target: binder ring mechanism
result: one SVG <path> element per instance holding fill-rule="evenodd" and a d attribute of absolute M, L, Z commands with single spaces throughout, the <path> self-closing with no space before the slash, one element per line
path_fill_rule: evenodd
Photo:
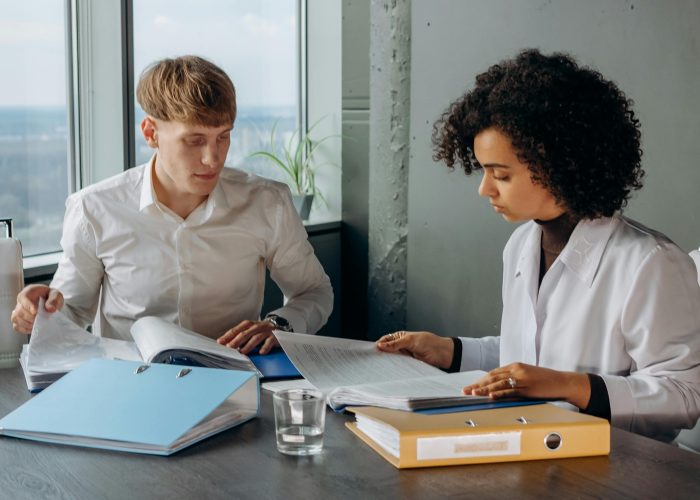
<path fill-rule="evenodd" d="M 176 375 L 176 378 L 181 378 L 189 374 L 192 370 L 189 368 L 181 368 Z M 138 374 L 142 373 L 147 370 L 151 366 L 147 364 L 146 364 L 138 366 L 134 371 L 134 374 L 138 375 Z"/>

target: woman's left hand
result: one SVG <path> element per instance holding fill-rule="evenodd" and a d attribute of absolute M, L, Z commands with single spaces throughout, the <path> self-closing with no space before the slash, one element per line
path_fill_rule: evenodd
<path fill-rule="evenodd" d="M 588 404 L 590 397 L 590 384 L 587 374 L 575 372 L 564 372 L 521 363 L 513 363 L 492 370 L 472 385 L 464 387 L 463 393 L 469 395 L 487 395 L 494 399 L 520 397 L 550 399 L 563 399 L 580 408 L 585 408 Z"/>

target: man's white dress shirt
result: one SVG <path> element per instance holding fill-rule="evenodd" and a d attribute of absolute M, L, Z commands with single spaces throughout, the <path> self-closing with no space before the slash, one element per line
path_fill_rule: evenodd
<path fill-rule="evenodd" d="M 579 222 L 564 249 L 545 275 L 538 289 L 541 229 L 535 222 L 526 223 L 515 230 L 504 249 L 503 308 L 500 337 L 462 338 L 463 350 L 461 369 L 490 369 L 514 362 L 520 362 L 560 370 L 599 374 L 604 380 L 610 400 L 612 425 L 663 440 L 672 440 L 680 427 L 692 427 L 700 415 L 700 293 L 695 266 L 689 256 L 664 236 L 624 217 L 614 217 Z"/>
<path fill-rule="evenodd" d="M 286 298 L 285 306 L 273 312 L 288 320 L 295 332 L 314 333 L 326 323 L 332 309 L 333 295 L 329 279 L 315 256 L 302 223 L 293 206 L 289 189 L 283 184 L 230 168 L 223 169 L 216 187 L 207 199 L 184 220 L 157 200 L 152 181 L 152 161 L 86 188 L 68 197 L 61 243 L 63 254 L 51 286 L 60 290 L 65 298 L 64 312 L 82 327 L 92 323 L 99 305 L 101 335 L 114 338 L 131 339 L 130 328 L 135 319 L 150 315 L 157 316 L 214 339 L 242 321 L 259 319 L 263 298 L 266 266 Z"/>

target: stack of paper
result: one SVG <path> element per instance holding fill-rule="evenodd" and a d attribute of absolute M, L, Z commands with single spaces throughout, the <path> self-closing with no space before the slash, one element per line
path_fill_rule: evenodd
<path fill-rule="evenodd" d="M 475 371 L 447 374 L 441 370 L 409 356 L 385 353 L 378 350 L 373 342 L 306 335 L 276 331 L 276 336 L 289 358 L 303 376 L 315 387 L 326 395 L 328 405 L 337 410 L 350 405 L 367 405 L 406 410 L 453 406 L 473 405 L 492 401 L 486 396 L 462 395 L 462 388 L 472 383 L 486 373 L 482 371 Z"/>
<path fill-rule="evenodd" d="M 60 312 L 47 313 L 41 303 L 33 328 L 29 344 L 24 346 L 20 359 L 29 389 L 33 391 L 41 390 L 70 371 L 91 359 L 98 358 L 198 366 L 259 372 L 251 359 L 236 350 L 221 345 L 210 339 L 156 317 L 144 317 L 134 323 L 131 330 L 134 342 L 98 337 L 80 328 Z"/>

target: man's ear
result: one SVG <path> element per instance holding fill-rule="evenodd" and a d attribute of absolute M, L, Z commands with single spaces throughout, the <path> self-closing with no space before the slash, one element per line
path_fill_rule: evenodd
<path fill-rule="evenodd" d="M 143 136 L 147 143 L 149 147 L 154 148 L 158 147 L 158 140 L 157 124 L 154 118 L 147 116 L 141 121 L 141 128 Z"/>

